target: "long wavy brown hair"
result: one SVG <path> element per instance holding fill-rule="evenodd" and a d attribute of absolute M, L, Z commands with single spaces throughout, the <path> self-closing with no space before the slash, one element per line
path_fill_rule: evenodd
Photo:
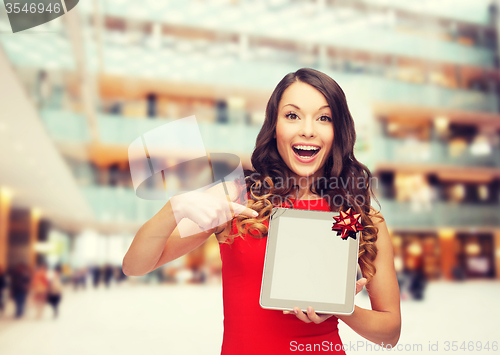
<path fill-rule="evenodd" d="M 230 233 L 225 243 L 233 243 L 234 237 L 248 234 L 258 239 L 267 236 L 268 229 L 264 222 L 268 221 L 273 207 L 285 205 L 294 208 L 290 198 L 299 191 L 290 170 L 279 154 L 274 136 L 278 119 L 279 103 L 284 92 L 290 85 L 297 81 L 309 84 L 323 94 L 327 101 L 333 116 L 333 128 L 335 133 L 332 149 L 324 165 L 324 176 L 316 180 L 310 187 L 311 192 L 326 199 L 332 211 L 344 211 L 350 208 L 361 214 L 361 223 L 364 228 L 361 234 L 358 263 L 364 276 L 370 281 L 376 272 L 373 262 L 377 254 L 376 242 L 378 230 L 371 221 L 374 213 L 371 208 L 371 197 L 375 198 L 372 189 L 372 174 L 366 166 L 356 160 L 353 151 L 356 138 L 354 122 L 349 110 L 344 92 L 336 82 L 326 74 L 313 69 L 304 68 L 292 73 L 287 74 L 279 83 L 273 92 L 267 105 L 265 120 L 256 140 L 256 147 L 251 158 L 253 169 L 245 171 L 245 180 L 247 191 L 240 192 L 248 194 L 248 207 L 260 212 L 257 218 L 250 218 L 240 215 L 233 219 L 231 226 L 236 225 L 237 233 Z"/>

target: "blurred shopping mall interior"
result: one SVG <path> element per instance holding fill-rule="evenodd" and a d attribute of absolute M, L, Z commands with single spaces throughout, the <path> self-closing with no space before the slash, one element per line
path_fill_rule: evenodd
<path fill-rule="evenodd" d="M 500 9 L 496 0 L 431 0 L 410 1 L 388 0 L 171 0 L 167 1 L 85 0 L 62 17 L 23 32 L 12 33 L 6 11 L 0 6 L 0 270 L 8 270 L 23 262 L 33 269 L 40 262 L 62 267 L 63 282 L 69 283 L 104 267 L 120 280 L 122 259 L 139 227 L 159 210 L 167 201 L 137 198 L 131 178 L 128 147 L 135 139 L 162 125 L 195 114 L 207 153 L 231 153 L 239 156 L 245 168 L 250 168 L 250 158 L 271 91 L 283 76 L 302 67 L 315 68 L 332 76 L 344 89 L 357 129 L 356 155 L 375 175 L 375 192 L 393 240 L 396 268 L 399 273 L 421 271 L 427 280 L 447 280 L 500 279 Z M 201 247 L 147 276 L 133 278 L 138 282 L 220 282 L 221 263 L 216 239 L 212 237 Z M 170 191 L 183 190 L 185 170 L 173 168 L 167 178 Z M 187 152 L 178 149 L 165 157 L 171 166 L 184 159 Z M 164 187 L 153 183 L 146 186 L 153 191 Z M 211 163 L 225 166 L 222 159 Z"/>

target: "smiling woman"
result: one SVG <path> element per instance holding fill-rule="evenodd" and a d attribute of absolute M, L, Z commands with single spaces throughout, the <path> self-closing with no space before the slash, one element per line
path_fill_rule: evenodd
<path fill-rule="evenodd" d="M 330 108 L 324 96 L 311 85 L 298 81 L 288 87 L 283 94 L 279 104 L 279 111 L 275 135 L 278 151 L 284 162 L 291 170 L 295 176 L 309 176 L 314 177 L 323 176 L 323 166 L 331 151 L 334 135 Z"/>
<path fill-rule="evenodd" d="M 395 345 L 399 339 L 401 323 L 398 285 L 396 280 L 392 244 L 383 217 L 371 208 L 371 173 L 364 165 L 357 161 L 353 153 L 356 136 L 353 119 L 349 111 L 344 93 L 335 81 L 325 74 L 312 69 L 301 69 L 285 76 L 274 90 L 266 108 L 266 116 L 251 159 L 254 170 L 246 171 L 244 182 L 215 186 L 203 193 L 195 192 L 175 196 L 154 217 L 141 227 L 123 261 L 123 269 L 126 275 L 143 275 L 203 244 L 214 232 L 219 242 L 222 265 L 224 317 L 224 334 L 221 354 L 288 354 L 298 350 L 292 344 L 325 344 L 339 354 L 345 354 L 337 327 L 339 318 L 363 337 L 378 344 Z M 358 262 L 364 277 L 357 282 L 357 293 L 366 285 L 370 298 L 372 309 L 363 309 L 357 306 L 351 315 L 338 317 L 328 314 L 317 314 L 311 306 L 304 312 L 297 307 L 288 313 L 259 307 L 259 300 L 270 215 L 273 207 L 286 207 L 324 211 L 345 211 L 351 208 L 360 215 L 363 232 L 360 239 Z M 178 224 L 189 223 L 197 226 L 198 232 L 186 238 L 180 238 Z M 311 353 L 321 353 L 326 350 L 314 348 Z M 326 276 L 336 270 L 323 270 Z M 247 206 L 239 205 L 245 200 L 249 200 Z M 166 238 L 150 238 L 161 235 Z"/>

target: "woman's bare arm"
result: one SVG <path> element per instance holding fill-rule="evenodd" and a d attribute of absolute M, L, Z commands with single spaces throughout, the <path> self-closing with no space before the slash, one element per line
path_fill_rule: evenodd
<path fill-rule="evenodd" d="M 141 276 L 155 269 L 166 245 L 170 237 L 177 228 L 177 224 L 172 207 L 171 201 L 168 201 L 160 211 L 140 228 L 130 246 L 123 260 L 122 268 L 124 273 L 129 276 Z M 210 231 L 201 233 L 186 238 L 182 238 L 179 248 L 191 250 L 198 246 L 210 236 Z"/>
<path fill-rule="evenodd" d="M 376 272 L 373 278 L 366 286 L 370 299 L 372 310 L 364 309 L 360 307 L 356 306 L 352 315 L 346 316 L 338 315 L 337 317 L 345 323 L 361 336 L 373 342 L 384 346 L 388 345 L 395 346 L 399 340 L 401 327 L 400 295 L 396 275 L 394 264 L 394 258 L 392 242 L 385 222 L 381 218 L 373 217 L 374 225 L 379 228 L 376 244 L 378 250 L 376 259 L 374 261 Z"/>
<path fill-rule="evenodd" d="M 393 248 L 389 233 L 386 225 L 382 218 L 373 217 L 373 221 L 375 226 L 379 229 L 376 244 L 378 251 L 374 264 L 376 268 L 376 272 L 370 283 L 366 286 L 371 302 L 372 310 L 364 309 L 355 305 L 354 313 L 348 316 L 344 315 L 336 315 L 345 323 L 361 336 L 384 347 L 388 345 L 395 346 L 399 339 L 401 326 L 400 303 L 399 288 L 397 282 L 394 264 Z M 302 312 L 299 307 L 294 307 L 294 312 L 298 318 L 307 323 L 313 322 L 320 323 L 333 316 L 329 314 L 315 314 L 313 307 L 308 307 L 307 313 Z M 360 291 L 366 280 L 364 278 L 356 282 L 356 294 Z"/>
<path fill-rule="evenodd" d="M 197 203 L 186 202 L 182 211 L 174 211 L 174 207 L 182 205 L 171 200 L 164 205 L 162 209 L 139 229 L 123 260 L 122 268 L 124 273 L 131 276 L 141 276 L 189 252 L 205 242 L 214 231 L 219 223 L 216 221 L 223 219 L 220 215 L 221 211 L 228 202 L 226 198 L 220 198 L 225 195 L 225 190 L 221 183 L 198 195 Z M 237 191 L 234 185 L 226 183 L 232 201 L 236 200 Z M 253 211 L 241 205 L 240 213 L 251 216 Z M 176 215 L 180 222 L 177 226 Z M 202 229 L 197 223 L 206 227 Z M 183 238 L 179 230 L 183 231 Z M 184 198 L 181 194 L 179 198 Z M 237 203 L 232 205 L 237 207 Z"/>

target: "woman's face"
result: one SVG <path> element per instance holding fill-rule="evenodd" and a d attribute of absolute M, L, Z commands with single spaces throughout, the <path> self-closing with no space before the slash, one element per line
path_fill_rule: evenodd
<path fill-rule="evenodd" d="M 275 135 L 277 142 L 277 148 L 283 160 L 294 174 L 305 177 L 314 176 L 323 176 L 323 167 L 332 147 L 334 135 L 331 111 L 325 97 L 317 90 L 308 84 L 301 82 L 295 82 L 284 91 L 279 106 L 277 123 Z"/>

